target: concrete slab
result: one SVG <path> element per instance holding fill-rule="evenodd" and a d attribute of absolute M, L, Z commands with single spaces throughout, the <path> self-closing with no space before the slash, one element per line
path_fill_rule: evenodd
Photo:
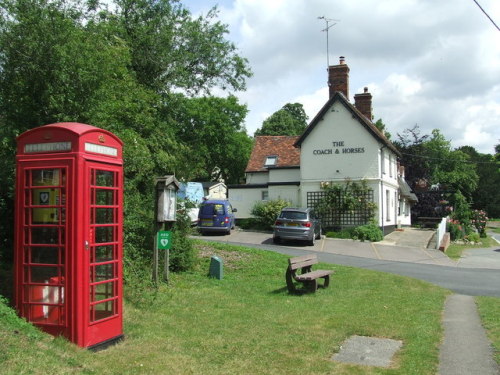
<path fill-rule="evenodd" d="M 369 366 L 384 367 L 386 368 L 391 366 L 394 355 L 402 346 L 403 342 L 399 340 L 395 340 L 384 338 L 379 338 L 359 336 L 355 335 L 347 339 L 342 345 L 339 352 L 332 357 L 332 360 L 345 363 Z"/>
<path fill-rule="evenodd" d="M 396 246 L 411 247 L 422 247 L 426 248 L 433 235 L 435 231 L 431 229 L 425 229 L 406 227 L 401 230 L 395 231 L 385 236 L 383 243 L 392 244 Z"/>
<path fill-rule="evenodd" d="M 380 245 L 377 243 L 372 244 L 376 247 L 381 258 L 385 260 L 399 261 L 403 260 L 409 262 L 418 262 L 429 259 L 431 257 L 421 248 L 402 248 L 398 246 Z"/>

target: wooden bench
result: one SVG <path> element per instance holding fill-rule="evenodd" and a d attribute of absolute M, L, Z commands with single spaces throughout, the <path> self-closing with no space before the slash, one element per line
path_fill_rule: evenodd
<path fill-rule="evenodd" d="M 316 254 L 312 254 L 291 258 L 289 260 L 289 265 L 286 272 L 286 281 L 289 292 L 293 293 L 297 291 L 294 281 L 304 284 L 309 291 L 314 292 L 318 289 L 318 279 L 323 278 L 324 280 L 322 287 L 326 288 L 329 284 L 330 275 L 336 271 L 328 270 L 318 270 L 312 271 L 312 265 L 317 264 L 318 260 Z M 301 273 L 297 273 L 299 269 Z"/>

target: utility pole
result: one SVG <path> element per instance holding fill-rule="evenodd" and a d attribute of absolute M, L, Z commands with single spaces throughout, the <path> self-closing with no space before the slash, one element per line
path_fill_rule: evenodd
<path fill-rule="evenodd" d="M 337 22 L 340 22 L 340 20 L 336 20 L 327 18 L 324 16 L 319 16 L 318 19 L 323 19 L 325 22 L 326 23 L 326 27 L 320 31 L 325 32 L 326 32 L 326 40 L 327 60 L 327 71 L 329 67 L 329 29 L 335 25 L 336 25 Z M 334 23 L 330 25 L 331 22 L 335 22 Z"/>

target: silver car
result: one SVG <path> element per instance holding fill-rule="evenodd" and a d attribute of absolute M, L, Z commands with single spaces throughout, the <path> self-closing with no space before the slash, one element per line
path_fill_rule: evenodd
<path fill-rule="evenodd" d="M 280 243 L 282 239 L 285 240 L 303 240 L 307 241 L 309 245 L 314 245 L 316 239 L 320 239 L 321 235 L 321 223 L 311 208 L 297 208 L 287 207 L 282 210 L 277 219 L 274 225 L 273 239 L 274 243 Z"/>

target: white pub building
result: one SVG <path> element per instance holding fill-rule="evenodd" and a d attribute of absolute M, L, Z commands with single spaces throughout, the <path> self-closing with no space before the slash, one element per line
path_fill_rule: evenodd
<path fill-rule="evenodd" d="M 375 219 L 386 234 L 399 226 L 407 226 L 411 224 L 410 207 L 417 199 L 404 180 L 404 168 L 399 166 L 397 160 L 400 155 L 396 148 L 372 122 L 372 96 L 365 87 L 364 93 L 354 95 L 354 105 L 349 102 L 349 68 L 341 56 L 339 65 L 330 66 L 328 70 L 329 99 L 314 118 L 301 136 L 257 136 L 246 170 L 246 183 L 242 185 L 230 185 L 228 197 L 232 204 L 237 210 L 237 218 L 251 218 L 251 210 L 257 201 L 283 199 L 290 201 L 292 206 L 301 207 L 312 206 L 313 196 L 319 192 L 324 184 L 335 183 L 345 183 L 346 179 L 353 181 L 366 181 L 372 192 L 372 198 L 377 207 Z"/>

